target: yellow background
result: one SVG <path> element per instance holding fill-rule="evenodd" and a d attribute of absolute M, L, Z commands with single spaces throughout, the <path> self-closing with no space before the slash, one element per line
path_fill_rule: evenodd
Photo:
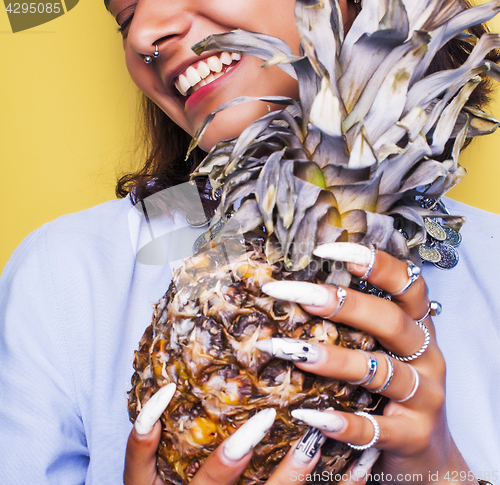
<path fill-rule="evenodd" d="M 64 214 L 81 210 L 113 198 L 116 176 L 134 161 L 136 104 L 137 92 L 126 71 L 120 37 L 113 19 L 104 9 L 102 0 L 80 0 L 79 4 L 68 13 L 48 23 L 24 32 L 12 34 L 5 9 L 0 12 L 0 161 L 1 165 L 0 234 L 0 270 L 4 266 L 13 251 L 26 235 L 44 223 Z M 500 214 L 500 198 L 496 195 L 500 175 L 499 133 L 475 141 L 462 155 L 461 164 L 470 169 L 467 178 L 449 194 L 456 199 Z M 500 117 L 500 91 L 490 111 Z M 500 20 L 492 22 L 492 30 L 500 31 Z"/>

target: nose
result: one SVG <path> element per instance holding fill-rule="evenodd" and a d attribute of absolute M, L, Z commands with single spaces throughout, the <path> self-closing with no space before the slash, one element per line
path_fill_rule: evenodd
<path fill-rule="evenodd" d="M 161 52 L 169 48 L 170 45 L 180 40 L 186 36 L 190 29 L 192 21 L 192 14 L 189 10 L 186 4 L 190 2 L 168 2 L 164 0 L 140 0 L 137 4 L 127 37 L 127 42 L 132 49 L 141 57 L 153 55 L 157 46 Z"/>

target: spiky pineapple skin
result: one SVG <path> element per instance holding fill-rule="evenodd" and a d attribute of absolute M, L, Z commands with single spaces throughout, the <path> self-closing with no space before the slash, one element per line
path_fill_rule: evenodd
<path fill-rule="evenodd" d="M 259 410 L 271 407 L 277 410 L 277 418 L 271 430 L 254 451 L 252 460 L 242 476 L 240 483 L 253 484 L 264 483 L 295 441 L 308 430 L 291 417 L 290 411 L 297 408 L 325 409 L 330 407 L 351 412 L 375 407 L 373 396 L 363 388 L 301 371 L 292 363 L 273 358 L 255 348 L 255 340 L 274 337 L 288 337 L 367 350 L 374 350 L 377 344 L 373 338 L 359 331 L 308 314 L 296 304 L 271 298 L 261 292 L 261 285 L 273 280 L 290 279 L 295 275 L 267 263 L 262 247 L 254 242 L 248 248 L 248 252 L 229 264 L 220 262 L 220 246 L 210 249 L 184 263 L 176 272 L 168 291 L 156 306 L 152 324 L 145 332 L 134 360 L 135 371 L 129 396 L 129 413 L 133 423 L 144 404 L 160 387 L 173 381 L 177 386 L 177 392 L 162 417 L 162 433 L 157 462 L 158 472 L 167 483 L 187 484 L 210 453 L 240 426 Z M 330 440 L 322 447 L 322 456 L 316 470 L 333 476 L 346 468 L 353 456 L 353 450 L 343 443 Z"/>

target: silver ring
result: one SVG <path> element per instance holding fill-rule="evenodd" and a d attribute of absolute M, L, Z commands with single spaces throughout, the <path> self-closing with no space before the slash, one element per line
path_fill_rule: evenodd
<path fill-rule="evenodd" d="M 412 390 L 408 396 L 404 398 L 399 400 L 393 399 L 394 402 L 396 402 L 400 403 L 405 402 L 412 398 L 416 393 L 418 389 L 419 385 L 419 375 L 417 371 L 414 367 L 409 364 L 408 364 L 411 369 L 414 373 L 415 379 L 414 385 Z"/>
<path fill-rule="evenodd" d="M 375 248 L 373 244 L 370 244 L 369 247 L 371 251 L 371 255 L 369 264 L 367 269 L 365 273 L 360 279 L 363 281 L 367 280 L 371 273 L 373 269 L 375 262 L 376 256 L 376 252 Z"/>
<path fill-rule="evenodd" d="M 377 389 L 370 389 L 370 392 L 375 393 L 380 393 L 386 390 L 392 380 L 394 372 L 394 367 L 391 358 L 386 353 L 381 351 L 377 351 L 377 352 L 382 354 L 386 358 L 388 365 L 388 372 L 387 377 L 383 385 Z"/>
<path fill-rule="evenodd" d="M 431 309 L 431 314 L 432 316 L 436 316 L 440 314 L 442 310 L 442 306 L 440 302 L 436 301 L 431 301 L 429 305 L 430 311 Z"/>
<path fill-rule="evenodd" d="M 343 305 L 347 297 L 347 293 L 345 289 L 339 286 L 337 288 L 337 297 L 338 301 L 336 309 L 329 315 L 325 317 L 323 317 L 329 319 L 337 314 Z"/>
<path fill-rule="evenodd" d="M 423 354 L 427 348 L 430 342 L 431 336 L 428 327 L 421 321 L 414 322 L 421 328 L 424 333 L 424 342 L 422 346 L 418 351 L 413 354 L 409 356 L 400 356 L 388 351 L 387 352 L 390 356 L 397 360 L 404 362 L 408 362 L 413 360 L 417 358 Z"/>
<path fill-rule="evenodd" d="M 430 304 L 427 310 L 427 311 L 423 317 L 417 320 L 416 321 L 417 324 L 423 324 L 423 323 L 430 315 L 431 311 Z"/>
<path fill-rule="evenodd" d="M 436 316 L 440 314 L 442 310 L 442 305 L 437 301 L 431 301 L 430 300 L 428 309 L 425 315 L 421 318 L 416 321 L 417 324 L 422 323 L 431 315 Z"/>
<path fill-rule="evenodd" d="M 378 423 L 376 419 L 371 415 L 365 412 L 356 412 L 353 414 L 367 418 L 372 424 L 374 428 L 374 435 L 372 439 L 368 444 L 364 445 L 354 445 L 350 443 L 346 444 L 355 450 L 359 450 L 361 451 L 366 450 L 374 446 L 378 440 L 380 435 L 380 428 Z"/>
<path fill-rule="evenodd" d="M 367 359 L 368 368 L 367 372 L 364 377 L 360 380 L 355 382 L 349 381 L 350 384 L 355 385 L 362 385 L 364 386 L 372 382 L 372 381 L 375 376 L 377 369 L 378 365 L 377 358 L 371 355 L 367 352 L 360 349 L 354 349 L 363 353 Z"/>
<path fill-rule="evenodd" d="M 404 294 L 413 284 L 420 276 L 420 268 L 412 262 L 408 260 L 407 263 L 407 273 L 409 278 L 408 281 L 402 289 L 396 293 L 392 293 L 392 296 L 398 296 Z"/>

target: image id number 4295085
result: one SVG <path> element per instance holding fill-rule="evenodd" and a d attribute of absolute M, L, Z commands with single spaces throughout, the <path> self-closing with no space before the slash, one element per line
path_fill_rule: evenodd
<path fill-rule="evenodd" d="M 57 14 L 62 12 L 61 6 L 61 2 L 47 3 L 38 3 L 34 2 L 32 3 L 9 3 L 6 7 L 6 11 L 10 14 L 27 14 L 29 13 L 33 14 L 37 13 L 41 14 L 45 13 L 49 14 L 53 13 Z"/>
<path fill-rule="evenodd" d="M 499 471 L 489 471 L 475 472 L 475 473 L 471 471 L 467 472 L 463 471 L 459 472 L 455 470 L 456 471 L 449 471 L 444 475 L 443 479 L 450 482 L 462 482 L 470 480 L 475 480 L 490 482 L 496 482 L 499 478 Z M 429 480 L 434 481 L 438 481 L 438 474 L 437 473 L 433 474 L 429 474 Z"/>

